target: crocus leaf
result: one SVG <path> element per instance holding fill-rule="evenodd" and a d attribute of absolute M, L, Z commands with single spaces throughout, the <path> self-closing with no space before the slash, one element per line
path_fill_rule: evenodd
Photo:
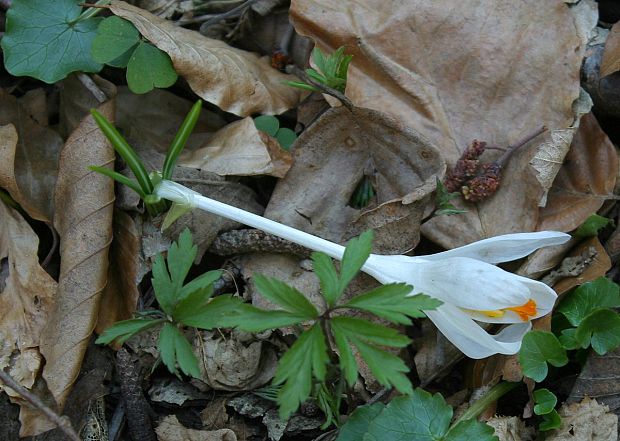
<path fill-rule="evenodd" d="M 552 392 L 547 389 L 538 389 L 533 392 L 534 402 L 535 400 L 534 413 L 537 415 L 545 415 L 551 413 L 554 409 L 557 403 L 557 398 Z"/>
<path fill-rule="evenodd" d="M 138 31 L 132 23 L 119 17 L 111 16 L 101 21 L 97 30 L 97 34 L 92 43 L 91 52 L 94 60 L 100 63 L 108 63 L 118 59 L 127 53 L 139 43 L 140 39 L 140 35 Z"/>
<path fill-rule="evenodd" d="M 620 306 L 620 287 L 615 283 L 605 277 L 599 277 L 598 279 L 586 283 L 578 287 L 564 298 L 556 310 L 564 315 L 573 326 L 578 326 L 585 317 L 595 310 L 601 308 L 611 308 Z"/>
<path fill-rule="evenodd" d="M 582 348 L 587 348 L 590 344 L 596 353 L 602 355 L 614 349 L 620 345 L 620 316 L 614 311 L 610 309 L 600 309 L 591 313 L 581 322 L 576 331 L 575 338 Z"/>
<path fill-rule="evenodd" d="M 596 214 L 593 214 L 587 218 L 585 222 L 580 226 L 572 233 L 573 237 L 581 238 L 588 237 L 596 236 L 600 230 L 609 225 L 614 223 L 613 220 Z"/>
<path fill-rule="evenodd" d="M 254 123 L 257 129 L 273 137 L 274 137 L 278 131 L 279 127 L 279 121 L 276 117 L 269 115 L 261 115 L 254 119 Z"/>
<path fill-rule="evenodd" d="M 0 44 L 4 53 L 4 62 L 8 72 L 16 76 L 30 76 L 51 84 L 63 79 L 70 73 L 75 71 L 90 72 L 99 72 L 103 66 L 92 58 L 90 51 L 101 18 L 90 18 L 77 20 L 83 10 L 75 0 L 16 0 L 8 10 L 6 18 L 6 30 Z"/>
<path fill-rule="evenodd" d="M 536 382 L 540 382 L 547 376 L 548 370 L 547 363 L 557 367 L 563 366 L 568 362 L 567 353 L 553 333 L 542 331 L 531 331 L 524 336 L 521 348 L 519 354 L 519 359 L 524 375 L 535 380 Z"/>
<path fill-rule="evenodd" d="M 172 65 L 170 58 L 167 54 L 149 43 L 141 42 L 134 51 L 127 66 L 127 71 L 126 75 L 129 89 L 136 94 L 143 94 L 150 91 L 154 88 L 166 88 L 172 86 L 176 81 L 178 76 Z"/>
<path fill-rule="evenodd" d="M 329 360 L 325 337 L 319 325 L 315 324 L 312 328 L 302 333 L 296 341 L 281 359 L 274 380 L 274 385 L 283 384 L 278 397 L 280 418 L 285 420 L 310 396 L 313 378 L 321 381 L 325 380 L 326 372 L 326 366 Z"/>

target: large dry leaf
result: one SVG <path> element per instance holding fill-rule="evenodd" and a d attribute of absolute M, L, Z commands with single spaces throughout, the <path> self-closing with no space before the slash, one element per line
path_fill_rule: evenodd
<path fill-rule="evenodd" d="M 133 219 L 126 213 L 117 209 L 114 213 L 113 228 L 113 239 L 109 254 L 110 255 L 107 282 L 101 297 L 101 306 L 99 311 L 96 330 L 98 334 L 116 322 L 131 318 L 136 310 L 139 294 L 138 285 L 140 281 L 139 273 L 140 263 L 140 234 Z"/>
<path fill-rule="evenodd" d="M 375 251 L 388 254 L 408 251 L 417 245 L 419 238 L 419 226 L 428 197 L 435 187 L 436 179 L 442 176 L 445 168 L 437 150 L 424 139 L 395 119 L 374 110 L 359 108 L 350 109 L 343 107 L 330 109 L 299 137 L 295 144 L 293 165 L 284 179 L 279 181 L 264 215 L 285 224 L 336 242 L 342 242 L 370 228 L 375 230 Z M 360 211 L 348 205 L 352 195 L 365 172 L 371 172 L 377 197 L 372 204 Z"/>
<path fill-rule="evenodd" d="M 38 237 L 21 215 L 15 210 L 0 202 L 0 324 L 0 369 L 6 370 L 13 378 L 26 388 L 32 388 L 43 360 L 39 352 L 39 347 L 43 330 L 54 307 L 54 301 L 57 285 L 53 278 L 39 265 L 37 252 L 39 243 Z M 11 389 L 7 388 L 3 390 L 21 404 L 26 403 Z"/>
<path fill-rule="evenodd" d="M 587 29 L 596 23 L 596 4 L 582 1 L 578 12 L 587 18 L 577 20 L 570 8 L 561 0 L 542 2 L 535 0 L 508 2 L 469 0 L 456 2 L 449 0 L 400 2 L 377 0 L 331 2 L 327 0 L 292 0 L 291 15 L 297 31 L 314 39 L 318 46 L 329 51 L 344 45 L 354 56 L 350 69 L 346 93 L 357 105 L 384 111 L 406 123 L 438 146 L 449 165 L 453 165 L 462 151 L 476 138 L 494 145 L 505 146 L 516 141 L 544 124 L 551 130 L 567 128 L 574 124 L 573 101 L 579 97 L 579 70 L 585 48 Z M 449 248 L 498 234 L 532 230 L 536 227 L 537 205 L 545 191 L 530 163 L 541 141 L 537 141 L 529 148 L 513 156 L 503 174 L 503 184 L 490 200 L 476 205 L 467 203 L 468 213 L 458 216 L 443 216 L 430 221 L 422 231 L 432 239 Z M 499 153 L 487 153 L 484 159 L 493 160 Z"/>
<path fill-rule="evenodd" d="M 540 209 L 540 218 L 536 229 L 543 230 L 572 231 L 580 225 L 603 205 L 605 198 L 610 196 L 613 192 L 618 172 L 618 158 L 615 148 L 592 114 L 583 117 L 581 124 L 574 138 L 569 152 L 560 171 L 557 176 L 550 191 L 546 207 Z"/>
<path fill-rule="evenodd" d="M 242 116 L 248 116 L 254 113 L 279 114 L 295 106 L 299 102 L 300 91 L 285 84 L 292 76 L 284 74 L 271 67 L 268 56 L 261 58 L 257 55 L 234 48 L 221 41 L 208 38 L 195 31 L 176 26 L 170 21 L 159 18 L 141 9 L 121 1 L 114 0 L 110 7 L 113 13 L 132 22 L 144 37 L 169 55 L 178 74 L 185 78 L 195 93 L 224 110 Z"/>
<path fill-rule="evenodd" d="M 603 355 L 598 355 L 594 351 L 590 351 L 587 360 L 575 382 L 567 400 L 569 402 L 578 402 L 587 397 L 595 399 L 601 404 L 607 405 L 611 411 L 616 413 L 620 412 L 620 383 L 617 378 L 620 378 L 620 364 L 617 362 L 620 357 L 620 347 Z"/>
<path fill-rule="evenodd" d="M 611 29 L 606 41 L 600 68 L 600 76 L 603 77 L 620 70 L 620 22 L 617 22 Z"/>
<path fill-rule="evenodd" d="M 53 210 L 53 189 L 56 182 L 59 152 L 63 144 L 61 137 L 54 131 L 47 127 L 43 127 L 30 117 L 30 112 L 19 100 L 0 89 L 0 126 L 12 124 L 14 128 L 4 127 L 0 136 L 0 186 L 7 190 L 11 195 L 32 218 L 46 222 L 51 222 Z"/>
<path fill-rule="evenodd" d="M 61 153 L 58 182 L 55 191 L 56 206 L 64 208 L 55 213 L 54 224 L 60 236 L 60 249 L 61 261 L 59 283 L 55 311 L 48 321 L 41 350 L 46 359 L 46 365 L 43 374 L 49 388 L 62 409 L 72 385 L 78 375 L 84 354 L 96 323 L 101 294 L 106 284 L 108 267 L 108 251 L 112 238 L 112 219 L 114 196 L 114 186 L 112 180 L 88 169 L 89 165 L 108 166 L 114 163 L 113 148 L 99 129 L 91 115 L 85 117 L 69 138 Z M 114 119 L 114 100 L 109 100 L 97 108 L 107 119 Z"/>
<path fill-rule="evenodd" d="M 247 176 L 256 175 L 269 175 L 281 178 L 285 175 L 292 163 L 291 154 L 282 148 L 274 138 L 258 130 L 255 126 L 254 121 L 250 116 L 240 121 L 234 122 L 216 132 L 208 142 L 196 150 L 186 152 L 179 159 L 179 165 L 197 168 L 224 176 L 229 175 Z"/>
<path fill-rule="evenodd" d="M 159 441 L 237 441 L 237 437 L 233 431 L 229 429 L 223 429 L 212 431 L 189 429 L 185 427 L 180 423 L 175 415 L 170 415 L 163 418 L 155 430 Z"/>
<path fill-rule="evenodd" d="M 618 438 L 618 416 L 609 412 L 608 406 L 599 403 L 595 400 L 586 397 L 580 403 L 567 403 L 563 404 L 558 412 L 561 417 L 561 428 L 550 432 L 546 438 L 547 441 L 616 441 Z"/>

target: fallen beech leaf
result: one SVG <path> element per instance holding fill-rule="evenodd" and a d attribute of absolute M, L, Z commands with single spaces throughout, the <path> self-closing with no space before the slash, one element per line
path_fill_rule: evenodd
<path fill-rule="evenodd" d="M 514 416 L 510 417 L 504 417 L 496 416 L 484 422 L 495 429 L 495 434 L 499 439 L 499 441 L 527 441 L 534 440 L 536 435 L 536 430 L 532 427 L 527 427 L 524 422 L 517 417 Z"/>
<path fill-rule="evenodd" d="M 292 163 L 291 154 L 282 148 L 276 139 L 258 130 L 255 126 L 252 117 L 247 117 L 240 121 L 234 122 L 217 131 L 208 142 L 196 150 L 186 151 L 179 159 L 178 164 L 182 166 L 197 168 L 224 176 L 229 175 L 247 176 L 252 175 L 269 175 L 281 178 L 285 175 Z"/>
<path fill-rule="evenodd" d="M 90 165 L 104 166 L 113 164 L 115 152 L 90 115 L 85 117 L 67 141 L 61 153 L 58 180 L 55 191 L 56 206 L 63 208 L 55 213 L 54 224 L 60 236 L 60 252 L 61 262 L 56 307 L 47 324 L 40 350 L 47 360 L 43 375 L 61 410 L 79 372 L 83 357 L 97 320 L 100 299 L 107 280 L 108 262 L 108 251 L 112 238 L 112 219 L 114 196 L 114 185 L 112 180 L 88 169 Z M 107 119 L 113 119 L 115 102 L 111 99 L 97 108 Z"/>
<path fill-rule="evenodd" d="M 616 22 L 611 29 L 606 41 L 600 68 L 600 76 L 603 77 L 620 70 L 620 22 Z"/>
<path fill-rule="evenodd" d="M 185 427 L 180 423 L 175 415 L 169 415 L 163 418 L 155 430 L 159 441 L 237 441 L 237 437 L 233 431 L 229 429 L 223 429 L 212 431 L 199 430 L 189 429 Z"/>
<path fill-rule="evenodd" d="M 110 7 L 113 13 L 132 22 L 144 37 L 169 55 L 178 74 L 185 77 L 193 91 L 207 101 L 212 103 L 224 110 L 242 116 L 248 116 L 255 113 L 270 114 L 278 114 L 293 107 L 298 103 L 301 92 L 284 83 L 294 78 L 271 67 L 268 56 L 261 58 L 257 55 L 234 48 L 221 41 L 208 38 L 195 31 L 176 26 L 170 21 L 159 18 L 141 9 L 118 0 L 113 0 Z"/>
<path fill-rule="evenodd" d="M 328 0 L 292 0 L 291 17 L 298 32 L 314 39 L 319 47 L 330 52 L 343 45 L 354 57 L 349 71 L 346 94 L 356 105 L 380 110 L 400 119 L 439 147 L 447 163 L 452 165 L 474 138 L 486 141 L 491 145 L 505 146 L 544 125 L 552 130 L 570 127 L 575 120 L 571 104 L 579 95 L 579 71 L 585 48 L 586 26 L 594 27 L 596 20 L 596 5 L 589 1 L 575 11 L 559 0 L 543 4 L 535 0 L 506 4 L 488 0 L 409 2 L 405 4 L 375 0 L 332 2 Z M 445 247 L 450 248 L 499 234 L 535 230 L 539 202 L 545 191 L 530 163 L 540 141 L 535 141 L 532 146 L 514 155 L 503 172 L 503 182 L 498 192 L 490 199 L 477 205 L 467 204 L 468 213 L 457 216 L 444 216 L 433 219 L 423 227 L 424 234 Z M 485 153 L 485 161 L 494 159 L 499 153 Z M 586 16 L 586 20 L 576 20 L 574 11 Z"/>
<path fill-rule="evenodd" d="M 617 440 L 618 422 L 618 416 L 609 412 L 608 406 L 597 403 L 597 401 L 587 397 L 578 403 L 566 403 L 560 408 L 559 413 L 562 419 L 561 427 L 549 433 L 545 440 L 550 441 L 564 441 L 568 440 L 581 441 L 610 441 Z"/>
<path fill-rule="evenodd" d="M 274 349 L 270 345 L 252 337 L 243 340 L 240 334 L 233 332 L 232 336 L 223 338 L 219 332 L 203 331 L 196 335 L 193 344 L 194 352 L 200 361 L 201 380 L 214 389 L 232 391 L 253 390 L 263 386 L 272 379 L 275 374 L 278 359 Z"/>
<path fill-rule="evenodd" d="M 31 389 L 34 384 L 43 360 L 38 350 L 43 330 L 53 310 L 57 285 L 53 278 L 39 265 L 37 254 L 39 243 L 39 239 L 27 222 L 17 211 L 0 202 L 0 324 L 0 369 L 6 370 L 13 378 L 26 388 Z M 0 386 L 14 401 L 26 407 L 30 405 L 11 389 Z"/>
<path fill-rule="evenodd" d="M 617 378 L 620 378 L 620 364 L 617 362 L 620 357 L 620 347 L 603 355 L 598 355 L 594 351 L 590 351 L 587 360 L 575 382 L 567 400 L 569 402 L 578 402 L 587 397 L 595 399 L 601 404 L 608 406 L 610 410 L 616 413 L 620 410 L 620 383 Z"/>
<path fill-rule="evenodd" d="M 131 318 L 136 310 L 139 295 L 138 284 L 142 281 L 139 277 L 140 243 L 140 235 L 133 219 L 126 213 L 120 210 L 115 210 L 113 218 L 113 239 L 109 254 L 109 265 L 106 285 L 101 295 L 101 303 L 95 331 L 99 334 L 116 322 Z"/>
<path fill-rule="evenodd" d="M 443 176 L 445 166 L 438 153 L 427 141 L 395 119 L 374 110 L 358 108 L 349 109 L 344 106 L 328 110 L 298 138 L 294 152 L 294 163 L 284 179 L 278 181 L 264 216 L 338 243 L 342 243 L 370 228 L 375 230 L 374 250 L 386 254 L 405 252 L 415 247 L 419 240 L 419 226 L 429 195 L 435 188 L 437 176 Z M 372 171 L 377 202 L 360 211 L 347 205 L 366 169 Z"/>
<path fill-rule="evenodd" d="M 13 124 L 13 129 L 4 126 L 0 140 L 0 186 L 8 191 L 11 195 L 32 218 L 50 223 L 52 218 L 53 210 L 53 190 L 57 177 L 58 155 L 63 143 L 61 137 L 54 131 L 49 128 L 41 126 L 33 120 L 19 100 L 0 89 L 0 125 Z"/>
<path fill-rule="evenodd" d="M 592 114 L 588 114 L 583 117 L 579 128 L 575 135 L 569 152 L 549 192 L 547 205 L 540 209 L 540 217 L 536 229 L 540 231 L 547 230 L 554 230 L 567 232 L 575 229 L 602 206 L 608 196 L 612 194 L 614 189 L 618 172 L 618 158 L 615 148 Z"/>

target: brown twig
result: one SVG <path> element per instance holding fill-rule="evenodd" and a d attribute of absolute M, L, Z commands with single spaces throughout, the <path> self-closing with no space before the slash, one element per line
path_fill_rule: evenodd
<path fill-rule="evenodd" d="M 217 15 L 205 22 L 201 25 L 199 31 L 201 34 L 205 34 L 208 28 L 228 18 L 237 16 L 241 14 L 248 8 L 259 0 L 247 0 L 247 1 L 236 7 L 226 12 Z"/>
<path fill-rule="evenodd" d="M 286 67 L 288 73 L 292 73 L 298 77 L 305 82 L 317 88 L 322 92 L 332 96 L 336 98 L 346 107 L 352 112 L 354 106 L 350 99 L 341 92 L 337 90 L 319 82 L 310 77 L 301 69 L 294 65 L 290 65 Z"/>
<path fill-rule="evenodd" d="M 309 257 L 311 250 L 288 241 L 256 229 L 243 229 L 241 230 L 234 230 L 220 234 L 211 245 L 209 249 L 211 253 L 223 256 L 255 252 L 286 253 L 293 254 L 303 257 Z"/>
<path fill-rule="evenodd" d="M 48 269 L 47 268 L 57 249 L 59 244 L 59 237 L 53 225 L 48 225 L 48 226 L 52 235 L 52 245 L 47 255 L 43 261 L 40 266 L 44 269 Z"/>
<path fill-rule="evenodd" d="M 0 379 L 5 385 L 5 386 L 10 388 L 20 395 L 36 408 L 43 413 L 45 417 L 55 424 L 73 441 L 81 441 L 80 437 L 74 430 L 68 417 L 64 416 L 60 416 L 43 403 L 39 397 L 29 391 L 13 379 L 8 373 L 1 369 L 0 370 Z"/>
<path fill-rule="evenodd" d="M 514 152 L 534 139 L 543 133 L 547 130 L 546 126 L 543 126 L 521 139 L 515 143 L 507 147 L 503 155 L 495 161 L 498 165 L 503 166 Z"/>

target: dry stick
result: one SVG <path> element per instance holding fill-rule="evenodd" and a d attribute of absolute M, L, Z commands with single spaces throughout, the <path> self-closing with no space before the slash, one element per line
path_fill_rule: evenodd
<path fill-rule="evenodd" d="M 535 138 L 543 133 L 547 130 L 546 126 L 543 126 L 511 145 L 508 146 L 502 156 L 495 161 L 498 165 L 503 166 L 514 152 L 523 146 L 531 141 Z"/>
<path fill-rule="evenodd" d="M 256 229 L 244 229 L 242 230 L 234 230 L 220 234 L 214 241 L 209 248 L 209 252 L 223 256 L 256 252 L 282 253 L 293 254 L 302 257 L 309 257 L 313 251 L 289 241 Z"/>
<path fill-rule="evenodd" d="M 57 425 L 72 441 L 81 441 L 80 437 L 74 430 L 68 417 L 64 416 L 60 416 L 43 403 L 39 397 L 32 393 L 17 382 L 6 372 L 0 368 L 0 380 L 7 386 L 19 394 L 40 411 L 53 423 Z"/>
<path fill-rule="evenodd" d="M 201 34 L 205 34 L 208 28 L 213 25 L 216 24 L 225 19 L 239 15 L 245 10 L 251 6 L 259 0 L 247 0 L 247 1 L 236 7 L 224 13 L 215 16 L 204 23 L 200 27 L 199 31 Z"/>
<path fill-rule="evenodd" d="M 346 97 L 343 93 L 337 90 L 319 82 L 310 77 L 301 69 L 296 66 L 292 65 L 287 67 L 287 72 L 292 73 L 301 79 L 305 82 L 317 88 L 322 92 L 332 96 L 336 98 L 341 101 L 341 103 L 351 111 L 353 111 L 353 104 L 350 99 Z"/>

